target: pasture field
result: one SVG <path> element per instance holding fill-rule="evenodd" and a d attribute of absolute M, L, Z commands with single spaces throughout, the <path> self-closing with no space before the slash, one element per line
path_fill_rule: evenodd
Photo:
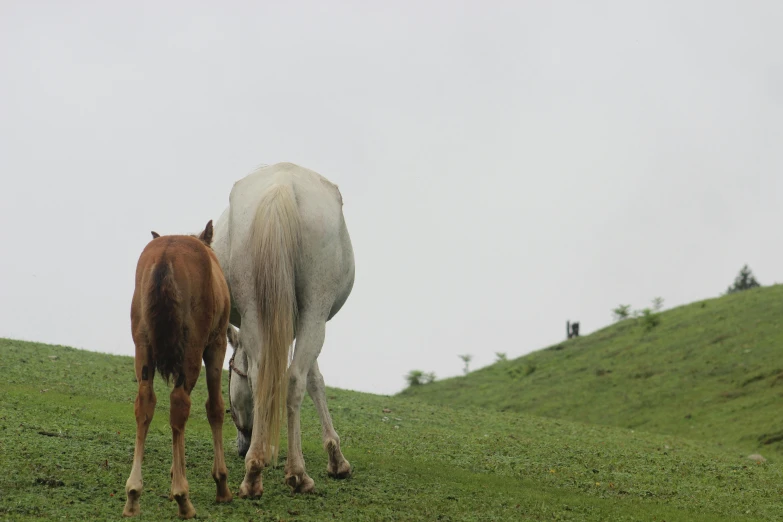
<path fill-rule="evenodd" d="M 203 374 L 194 391 L 192 414 L 186 430 L 187 476 L 198 520 L 373 520 L 465 520 L 710 521 L 783 519 L 783 477 L 776 458 L 763 465 L 748 461 L 740 452 L 674 436 L 471 407 L 459 408 L 435 405 L 404 396 L 391 397 L 333 389 L 327 392 L 344 453 L 355 469 L 352 477 L 341 482 L 326 477 L 326 456 L 320 446 L 320 426 L 310 399 L 305 399 L 302 422 L 304 453 L 309 472 L 316 482 L 315 495 L 293 497 L 283 483 L 284 448 L 278 466 L 264 473 L 265 496 L 253 501 L 238 499 L 227 505 L 214 504 L 211 437 L 203 406 L 206 396 Z M 0 339 L 0 520 L 120 520 L 125 498 L 124 485 L 130 471 L 135 433 L 132 358 L 87 352 L 72 348 Z M 166 385 L 157 377 L 158 406 L 150 430 L 143 470 L 145 487 L 141 500 L 141 520 L 176 520 L 176 503 L 167 500 L 171 449 Z M 231 489 L 235 494 L 243 477 L 243 461 L 235 452 L 233 424 L 227 414 L 224 429 Z M 582 338 L 558 354 L 574 353 Z"/>
<path fill-rule="evenodd" d="M 584 337 L 574 338 L 514 360 L 497 363 L 462 376 L 406 389 L 399 396 L 455 407 L 469 406 L 626 428 L 701 440 L 707 447 L 733 448 L 746 455 L 756 452 L 781 460 L 783 454 L 783 285 L 774 285 L 689 304 L 660 313 L 660 324 L 647 331 L 640 320 L 627 319 Z"/>

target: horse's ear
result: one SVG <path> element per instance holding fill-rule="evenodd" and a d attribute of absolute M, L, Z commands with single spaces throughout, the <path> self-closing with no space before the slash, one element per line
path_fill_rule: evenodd
<path fill-rule="evenodd" d="M 210 246 L 212 241 L 213 235 L 213 229 L 212 220 L 209 220 L 204 230 L 198 238 L 203 241 L 207 246 Z"/>
<path fill-rule="evenodd" d="M 157 232 L 153 231 L 151 231 L 151 232 L 153 239 L 160 237 L 160 236 Z"/>
<path fill-rule="evenodd" d="M 236 350 L 239 345 L 238 330 L 234 326 L 229 323 L 227 329 L 227 334 L 228 340 L 232 347 Z"/>

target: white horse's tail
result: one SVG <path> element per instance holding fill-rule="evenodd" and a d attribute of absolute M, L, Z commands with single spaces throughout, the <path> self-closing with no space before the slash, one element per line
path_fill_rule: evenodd
<path fill-rule="evenodd" d="M 299 257 L 300 241 L 300 227 L 299 214 L 292 188 L 284 184 L 277 184 L 268 188 L 263 195 L 256 210 L 251 236 L 256 276 L 255 285 L 259 332 L 262 343 L 258 377 L 255 393 L 255 429 L 261 429 L 265 436 L 264 458 L 268 463 L 270 455 L 276 464 L 288 383 L 286 373 L 291 347 L 294 339 L 297 310 L 295 283 L 295 269 Z"/>

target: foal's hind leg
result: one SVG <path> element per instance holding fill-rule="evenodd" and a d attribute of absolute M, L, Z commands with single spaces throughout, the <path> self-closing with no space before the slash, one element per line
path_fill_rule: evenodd
<path fill-rule="evenodd" d="M 137 425 L 136 430 L 136 437 L 132 471 L 126 483 L 126 503 L 122 516 L 137 516 L 140 512 L 139 502 L 143 487 L 142 472 L 141 468 L 143 459 L 145 442 L 149 426 L 153 418 L 156 402 L 156 398 L 153 386 L 153 381 L 155 368 L 146 363 L 148 358 L 146 349 L 142 347 L 136 349 L 136 375 L 138 383 L 138 391 L 134 407 Z"/>
<path fill-rule="evenodd" d="M 197 514 L 189 498 L 189 489 L 185 469 L 184 432 L 186 423 L 189 416 L 191 404 L 190 393 L 197 377 L 197 373 L 188 387 L 187 382 L 191 380 L 179 378 L 186 382 L 177 382 L 170 395 L 170 423 L 172 431 L 173 445 L 173 459 L 171 471 L 172 478 L 171 489 L 171 497 L 178 503 L 179 516 L 186 519 L 191 518 Z"/>
<path fill-rule="evenodd" d="M 327 470 L 329 476 L 340 479 L 348 477 L 351 473 L 350 464 L 343 455 L 340 448 L 340 439 L 334 428 L 330 413 L 327 404 L 324 379 L 315 360 L 308 374 L 307 383 L 308 393 L 313 401 L 319 416 L 322 426 L 323 445 L 329 459 Z"/>
<path fill-rule="evenodd" d="M 220 335 L 216 341 L 208 346 L 204 354 L 204 358 L 208 391 L 208 399 L 206 405 L 207 415 L 213 435 L 214 459 L 212 473 L 217 489 L 216 502 L 229 502 L 233 499 L 227 484 L 228 473 L 224 457 L 222 428 L 225 410 L 221 387 L 222 369 L 226 348 L 226 335 Z"/>

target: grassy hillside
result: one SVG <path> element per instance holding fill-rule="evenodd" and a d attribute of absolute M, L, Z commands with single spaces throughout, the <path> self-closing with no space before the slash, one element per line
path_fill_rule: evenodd
<path fill-rule="evenodd" d="M 284 450 L 279 467 L 266 471 L 264 497 L 257 501 L 235 499 L 230 505 L 215 505 L 210 434 L 204 411 L 205 387 L 202 381 L 195 388 L 193 412 L 186 431 L 187 472 L 193 501 L 200 519 L 229 520 L 743 520 L 770 520 L 783 518 L 780 487 L 783 475 L 774 461 L 759 465 L 737 455 L 679 438 L 501 412 L 435 406 L 402 397 L 388 397 L 329 389 L 330 403 L 345 455 L 354 466 L 354 477 L 341 482 L 326 478 L 326 457 L 320 446 L 320 429 L 311 401 L 306 401 L 302 419 L 305 460 L 316 483 L 316 495 L 292 497 L 283 483 Z M 33 343 L 0 339 L 0 517 L 4 520 L 119 520 L 125 499 L 124 484 L 130 469 L 134 440 L 132 359 Z M 175 520 L 176 504 L 167 500 L 171 447 L 168 420 L 168 395 L 161 379 L 156 380 L 159 405 L 149 433 L 144 469 L 145 489 L 141 502 L 143 520 Z M 243 475 L 243 460 L 234 452 L 234 429 L 227 415 L 225 433 L 231 489 L 236 492 Z"/>
<path fill-rule="evenodd" d="M 647 332 L 637 320 L 627 319 L 588 336 L 573 339 L 512 361 L 498 363 L 463 376 L 407 389 L 399 396 L 420 398 L 435 404 L 455 406 L 467 405 L 682 436 L 707 442 L 711 445 L 735 448 L 739 451 L 781 454 L 783 433 L 783 286 L 771 286 L 691 304 L 661 313 L 661 323 Z"/>

